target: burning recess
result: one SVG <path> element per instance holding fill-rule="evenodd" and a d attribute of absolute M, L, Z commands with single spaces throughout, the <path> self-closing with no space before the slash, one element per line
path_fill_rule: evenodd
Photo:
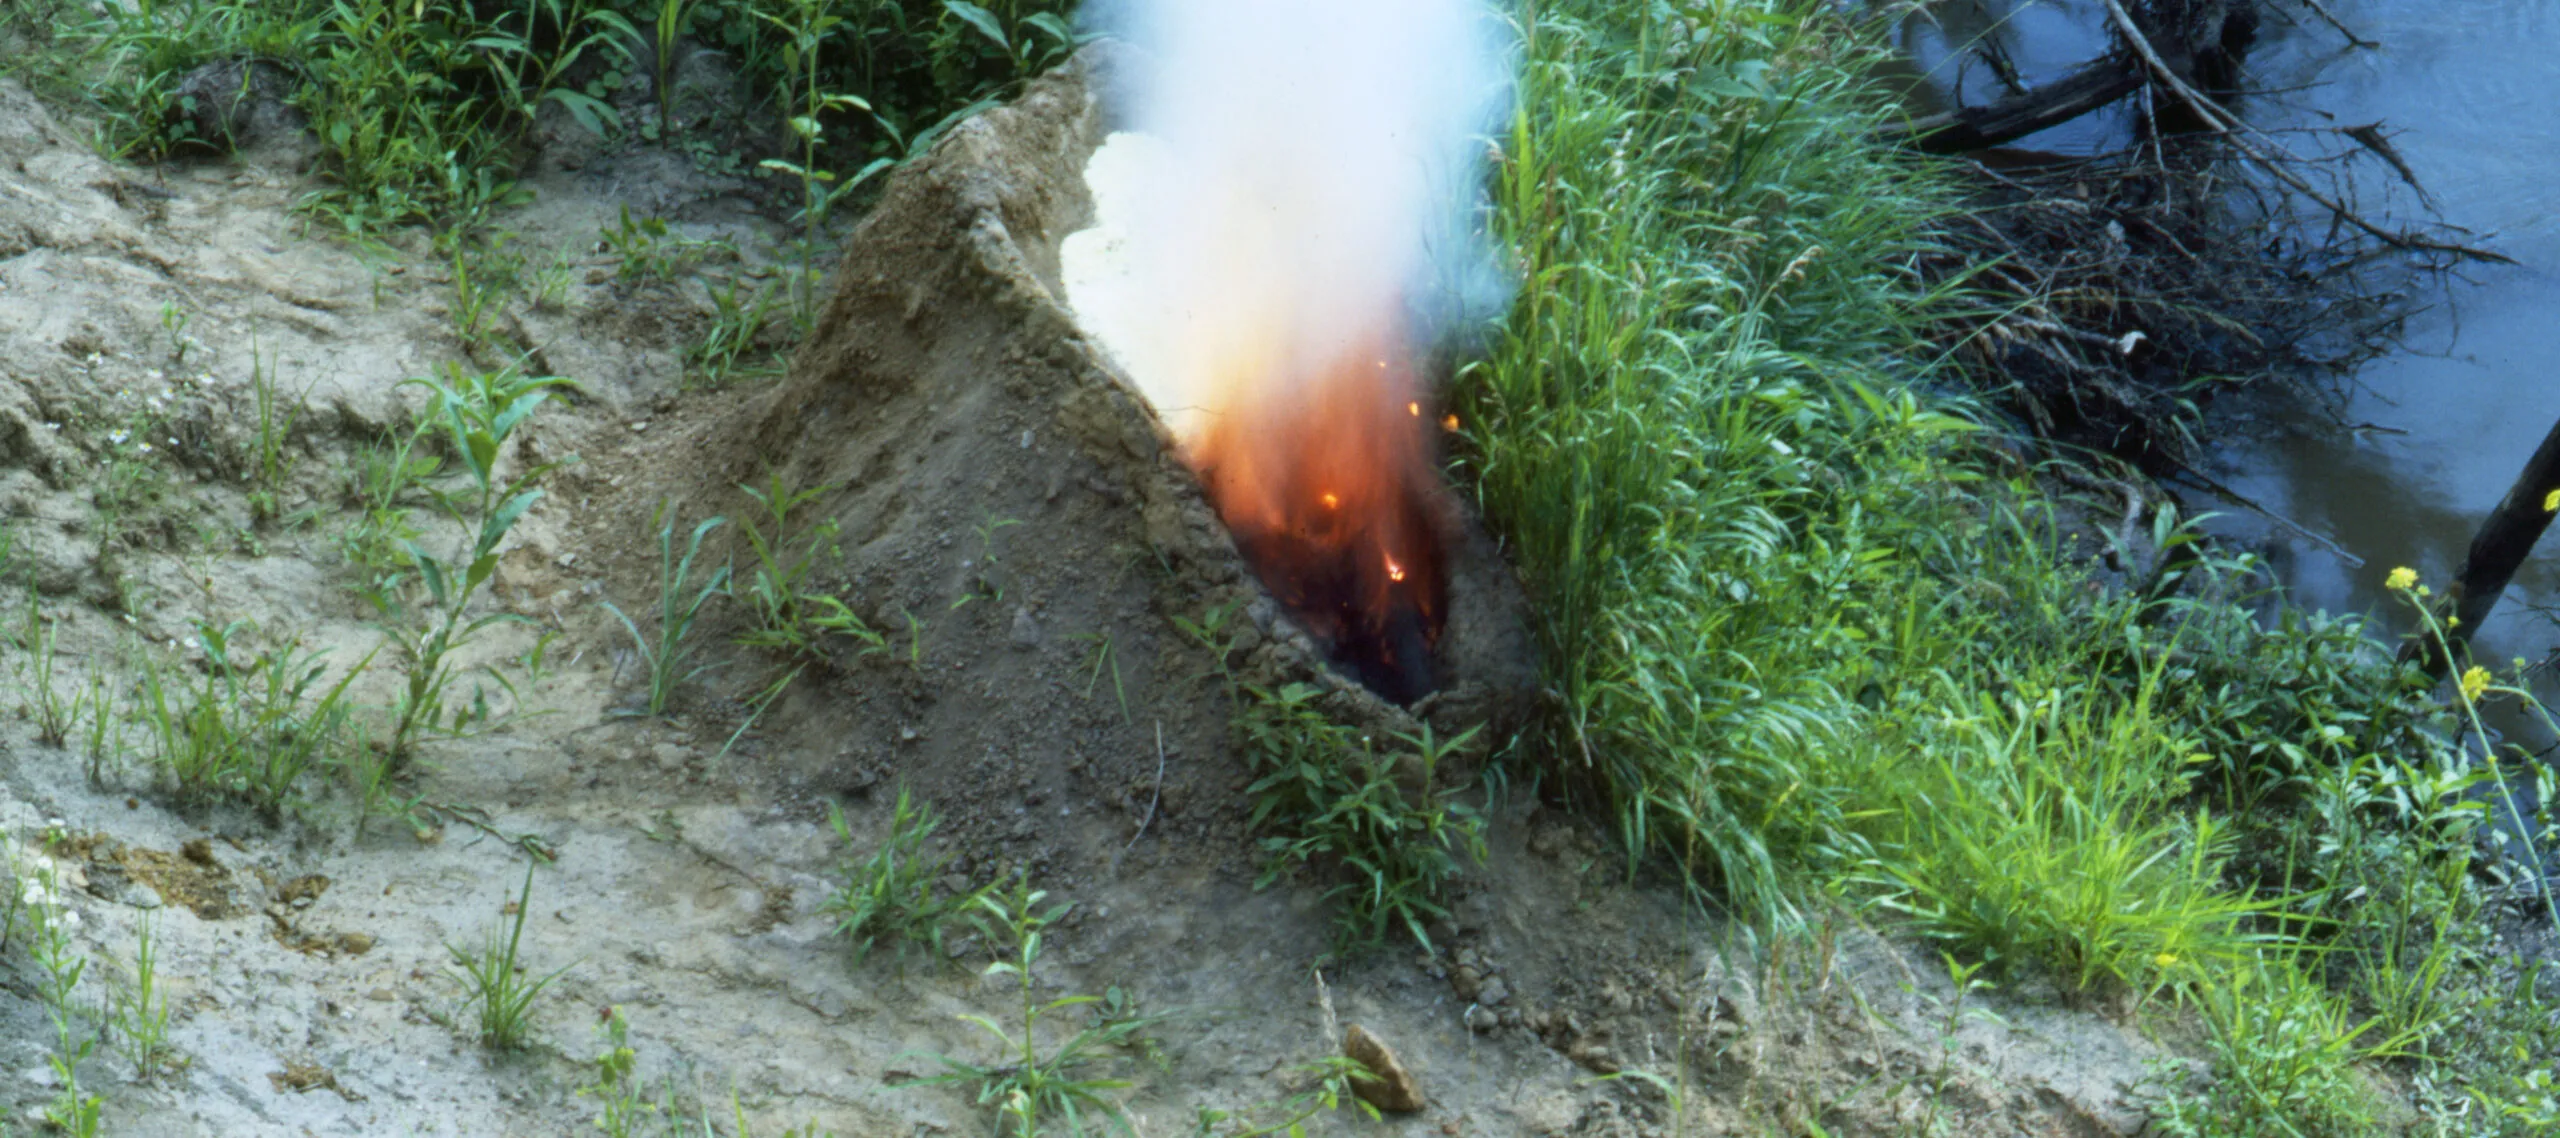
<path fill-rule="evenodd" d="M 1475 311 L 1496 284 L 1470 220 L 1486 126 L 1505 94 L 1488 16 L 1470 0 L 1157 0 L 1135 4 L 1125 33 L 1144 49 L 1123 115 L 1138 128 L 1110 135 L 1086 167 L 1096 225 L 1065 239 L 1062 272 L 1077 319 L 1156 408 L 1261 582 L 1345 667 L 1385 697 L 1407 703 L 1433 688 L 1432 650 L 1448 613 L 1442 541 L 1451 504 L 1435 467 L 1441 419 L 1423 380 L 1423 359 L 1456 312 Z"/>

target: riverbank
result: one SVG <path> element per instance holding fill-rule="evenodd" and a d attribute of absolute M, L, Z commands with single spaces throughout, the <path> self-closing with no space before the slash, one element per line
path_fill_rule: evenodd
<path fill-rule="evenodd" d="M 1849 78 L 1856 40 L 1815 18 L 1690 39 L 1549 8 L 1558 25 L 1532 37 L 1525 105 L 1543 109 L 1510 135 L 1501 202 L 1533 281 L 1491 362 L 1466 382 L 1487 512 L 1513 536 L 1561 670 L 1552 750 L 1615 813 L 1630 844 L 1679 860 L 1715 893 L 1781 925 L 1806 894 L 1857 897 L 1995 974 L 2058 976 L 2068 989 L 2204 1029 L 2215 1081 L 2160 1108 L 2178 1133 L 2351 1133 L 2408 1117 L 2387 1084 L 2406 1079 L 2416 1109 L 2527 1134 L 2547 1124 L 2551 1022 L 2487 930 L 2503 906 L 2548 904 L 2476 858 L 2479 773 L 2450 745 L 2485 675 L 2448 711 L 2405 681 L 2350 617 L 2253 618 L 2259 570 L 2215 552 L 2133 577 L 2146 591 L 2090 589 L 2091 562 L 2131 557 L 2117 500 L 2075 517 L 1995 458 L 1977 414 L 1909 382 L 1912 360 L 1970 361 L 1926 346 L 1931 320 L 1952 320 L 1963 302 L 1902 271 L 1955 229 L 1959 173 L 1842 140 L 1875 136 L 1886 117 Z M 2170 512 L 2144 523 L 2159 555 L 2196 539 Z"/>
<path fill-rule="evenodd" d="M 1037 7 L 918 6 L 931 35 L 887 47 L 882 125 L 796 101 L 854 89 L 849 69 L 780 93 L 743 17 L 817 10 L 706 1 L 668 35 L 661 83 L 608 86 L 561 55 L 611 43 L 521 28 L 513 103 L 426 83 L 393 115 L 357 79 L 430 72 L 433 46 L 506 33 L 453 5 L 353 5 L 402 37 L 296 10 L 177 4 L 98 25 L 65 6 L 18 25 L 52 105 L 9 92 L 0 136 L 17 179 L 0 291 L 16 540 L 0 591 L 25 610 L 1 816 L 11 830 L 11 1110 L 110 1133 L 893 1133 L 1127 1118 L 1142 1132 L 1363 1131 L 1335 1048 L 1349 1022 L 1392 1044 L 1426 1101 L 1417 1126 L 1457 1134 L 2537 1132 L 2551 1126 L 2552 1021 L 2488 930 L 2532 904 L 2478 857 L 2477 775 L 2446 740 L 2485 686 L 2441 707 L 2341 619 L 2256 620 L 2254 570 L 2199 545 L 2174 516 L 2077 503 L 1969 397 L 1982 297 L 1924 272 L 1962 229 L 1963 173 L 1884 142 L 1902 112 L 1870 83 L 1882 37 L 1816 3 L 1716 2 L 1666 15 L 1584 0 L 1520 7 L 1518 113 L 1493 139 L 1489 228 L 1518 257 L 1514 305 L 1450 384 L 1455 474 L 1527 588 L 1547 691 L 1527 729 L 1468 745 L 1485 776 L 1445 795 L 1379 759 L 1459 755 L 1446 736 L 1365 737 L 1249 671 L 1277 653 L 1248 581 L 1201 566 L 1196 521 L 1152 435 L 1071 394 L 1072 339 L 1030 317 L 1040 279 L 910 248 L 1040 250 L 1074 189 L 1032 176 L 1081 104 Z M 222 154 L 166 101 L 206 59 L 249 48 L 291 59 L 325 128 Z M 471 147 L 460 167 L 351 145 L 327 121 L 430 126 Z M 909 211 L 861 232 L 835 190 L 864 172 Z M 936 151 L 940 116 L 997 96 L 1022 100 Z M 1301 800 L 1265 794 L 1272 769 L 1309 771 Z M 481 637 L 439 670 L 437 628 Z M 1269 873 L 1269 842 L 1320 851 Z"/>

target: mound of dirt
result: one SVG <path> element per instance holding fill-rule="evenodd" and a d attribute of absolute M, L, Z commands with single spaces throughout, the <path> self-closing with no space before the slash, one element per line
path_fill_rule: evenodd
<path fill-rule="evenodd" d="M 856 789 L 890 770 L 949 802 L 999 789 L 1057 796 L 1097 789 L 1134 812 L 1095 834 L 1097 853 L 1117 850 L 1142 821 L 1162 757 L 1222 755 L 1228 710 L 1218 676 L 1254 685 L 1315 684 L 1328 713 L 1383 740 L 1431 725 L 1443 738 L 1476 726 L 1478 754 L 1522 720 L 1537 687 L 1525 599 L 1480 527 L 1454 518 L 1451 618 L 1437 651 L 1441 690 L 1407 710 L 1382 701 L 1337 671 L 1251 576 L 1157 416 L 1084 334 L 1061 299 L 1059 243 L 1092 220 L 1082 169 L 1103 136 L 1109 55 L 1091 51 L 1010 106 L 973 119 L 896 182 L 848 241 L 834 292 L 783 385 L 724 419 L 701 425 L 688 460 L 626 498 L 616 525 L 629 526 L 666 497 L 689 500 L 688 518 L 736 508 L 739 484 L 831 487 L 817 508 L 842 529 L 841 595 L 901 649 L 837 668 L 837 698 L 897 707 L 895 732 L 818 731 L 834 748 L 788 747 L 813 789 Z M 1183 827 L 1194 810 L 1229 813 L 1242 804 L 1233 769 L 1211 762 L 1166 767 L 1161 822 Z M 1232 617 L 1206 640 L 1185 630 Z"/>

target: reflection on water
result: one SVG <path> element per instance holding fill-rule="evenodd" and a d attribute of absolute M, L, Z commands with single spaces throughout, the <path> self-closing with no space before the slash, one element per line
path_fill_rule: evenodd
<path fill-rule="evenodd" d="M 2332 401 L 2269 395 L 2233 402 L 2215 463 L 2218 477 L 2271 509 L 2330 536 L 2363 565 L 2259 522 L 2236 519 L 2223 530 L 2262 542 L 2298 601 L 2315 607 L 2380 613 L 2394 630 L 2414 624 L 2381 587 L 2390 568 L 2406 564 L 2440 586 L 2454 574 L 2475 531 L 2560 414 L 2560 277 L 2560 213 L 2548 185 L 2560 172 L 2560 54 L 2560 5 L 2543 0 L 2456 4 L 2434 0 L 2330 0 L 2334 10 L 2379 50 L 2350 50 L 2333 29 L 2298 24 L 2268 39 L 2252 66 L 2262 88 L 2299 93 L 2256 101 L 2252 117 L 2271 126 L 2312 129 L 2385 122 L 2443 220 L 2470 230 L 2523 265 L 2474 271 L 2407 327 L 2405 348 L 2361 367 Z M 2481 660 L 2544 659 L 2560 641 L 2560 627 L 2536 608 L 2560 601 L 2560 537 L 2547 538 L 2473 639 Z M 2405 222 L 2424 221 L 2423 203 L 2374 160 L 2359 183 L 2366 212 Z M 2491 706 L 2489 726 L 2537 750 L 2552 744 L 2551 732 L 2513 707 Z M 2560 682 L 2545 674 L 2534 685 L 2546 703 L 2560 705 Z"/>
<path fill-rule="evenodd" d="M 2056 80 L 2108 51 L 2107 16 L 2102 0 L 1939 0 L 1919 7 L 1899 25 L 1895 38 L 1905 57 L 1885 78 L 1908 93 L 1919 106 L 1934 110 L 1953 104 L 1970 106 L 1990 103 L 2021 87 L 2031 87 Z M 2133 134 L 2130 104 L 2121 104 L 2017 141 L 2017 147 L 2070 155 L 2103 153 L 2121 148 Z"/>
<path fill-rule="evenodd" d="M 2524 267 L 2477 270 L 2408 327 L 2406 348 L 2364 366 L 2331 406 L 2269 396 L 2236 404 L 2232 423 L 2259 429 L 2224 429 L 2216 476 L 2277 512 L 2328 534 L 2366 562 L 2360 569 L 2312 543 L 2246 523 L 2233 528 L 2265 538 L 2303 604 L 2369 612 L 2385 605 L 2380 581 L 2392 566 L 2407 564 L 2437 583 L 2450 578 L 2472 534 L 2560 413 L 2560 383 L 2551 382 L 2560 347 L 2560 199 L 2548 187 L 2560 173 L 2560 60 L 2560 5 L 2541 0 L 2451 5 L 2431 0 L 2331 0 L 2331 8 L 2379 50 L 2351 50 L 2325 25 L 2275 26 L 2251 67 L 2261 86 L 2296 94 L 2257 101 L 2260 122 L 2309 128 L 2385 121 L 2445 220 L 2472 230 Z M 2541 657 L 2560 635 L 2526 606 L 2560 598 L 2560 542 L 2548 542 L 2478 634 L 2486 658 Z M 2423 221 L 2418 201 L 2373 160 L 2363 181 L 2368 211 Z"/>

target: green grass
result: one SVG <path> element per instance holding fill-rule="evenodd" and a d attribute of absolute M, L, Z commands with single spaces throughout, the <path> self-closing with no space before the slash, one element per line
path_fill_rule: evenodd
<path fill-rule="evenodd" d="M 549 986 L 569 970 L 569 965 L 538 977 L 527 972 L 520 962 L 523 932 L 530 913 L 530 891 L 534 868 L 529 862 L 525 882 L 510 908 L 510 919 L 492 928 L 478 948 L 446 945 L 453 964 L 447 974 L 462 988 L 464 1016 L 477 1028 L 475 1037 L 484 1047 L 501 1052 L 521 1049 L 533 1039 L 532 1008 Z"/>
<path fill-rule="evenodd" d="M 936 1053 L 926 1053 L 944 1072 L 903 1085 L 960 1085 L 973 1089 L 977 1105 L 995 1107 L 999 1131 L 1020 1138 L 1042 1135 L 1137 1134 L 1116 1093 L 1132 1084 L 1106 1072 L 1122 1061 L 1121 1051 L 1137 1045 L 1154 1020 L 1145 1016 L 1086 1016 L 1086 1025 L 1072 1030 L 1051 1026 L 1069 1012 L 1101 1003 L 1097 996 L 1074 994 L 1042 999 L 1034 976 L 1046 928 L 1065 915 L 1070 906 L 1047 904 L 1047 894 L 1018 879 L 1010 892 L 987 892 L 973 899 L 980 931 L 992 945 L 1002 945 L 1007 953 L 985 967 L 984 977 L 1007 979 L 1016 998 L 1018 1017 L 1006 1022 L 973 1013 L 959 1017 L 994 1041 L 999 1058 L 984 1065 Z M 1052 1045 L 1043 1036 L 1064 1035 Z"/>
<path fill-rule="evenodd" d="M 727 564 L 715 566 L 697 584 L 695 568 L 706 538 L 727 521 L 718 516 L 707 519 L 693 527 L 680 558 L 677 552 L 676 523 L 662 502 L 652 516 L 660 554 L 658 610 L 655 636 L 646 636 L 620 607 L 606 600 L 603 607 L 623 625 L 641 659 L 646 679 L 646 714 L 662 717 L 671 705 L 677 689 L 704 669 L 686 667 L 697 645 L 688 642 L 691 628 L 711 599 L 730 595 L 731 569 Z"/>
<path fill-rule="evenodd" d="M 1320 708 L 1317 688 L 1292 683 L 1274 692 L 1247 686 L 1238 718 L 1242 743 L 1256 779 L 1246 790 L 1253 802 L 1252 823 L 1270 834 L 1262 840 L 1268 865 L 1256 887 L 1266 887 L 1292 868 L 1311 867 L 1335 882 L 1325 894 L 1336 905 L 1338 949 L 1374 948 L 1399 931 L 1430 950 L 1426 924 L 1447 914 L 1441 902 L 1464 859 L 1480 863 L 1485 855 L 1482 820 L 1473 810 L 1433 786 L 1439 764 L 1475 733 L 1438 741 L 1427 726 L 1383 752 L 1355 730 L 1331 721 Z"/>
<path fill-rule="evenodd" d="M 2521 1135 L 2548 1113 L 2550 1016 L 2510 1013 L 2536 993 L 2485 949 L 2475 847 L 2484 822 L 2461 788 L 2485 780 L 2443 744 L 2459 724 L 2401 676 L 2356 620 L 2288 614 L 2260 623 L 2261 570 L 2209 552 L 2172 574 L 2166 600 L 2091 587 L 2045 490 L 1976 450 L 1984 431 L 1928 333 L 1967 299 L 1925 287 L 1912 269 L 1952 201 L 1944 172 L 1865 140 L 1895 111 L 1860 78 L 1874 35 L 1810 0 L 1719 0 L 1681 6 L 1682 21 L 1645 7 L 1557 0 L 1514 10 L 1522 40 L 1518 112 L 1496 138 L 1492 229 L 1520 258 L 1518 300 L 1451 394 L 1464 424 L 1456 471 L 1510 547 L 1536 600 L 1552 701 L 1539 739 L 1570 786 L 1617 818 L 1629 859 L 1661 857 L 1750 921 L 1791 926 L 1811 893 L 1846 894 L 1973 963 L 2040 973 L 2205 1023 L 2217 1079 L 2201 1098 L 2164 1097 L 2163 1120 L 2241 1117 L 2257 1133 L 2343 1133 L 2371 1114 L 2362 1067 L 2390 1064 L 2437 1092 L 2435 1108 Z M 2196 538 L 2166 513 L 2154 527 L 2164 549 Z"/>
<path fill-rule="evenodd" d="M 934 136 L 1071 50 L 1070 0 L 1002 0 L 984 5 L 935 0 L 534 0 L 499 5 L 457 0 L 146 0 L 102 7 L 37 0 L 12 6 L 12 16 L 47 53 L 48 86 L 75 94 L 98 111 L 98 148 L 114 157 L 151 158 L 220 143 L 194 136 L 180 84 L 208 60 L 253 59 L 275 66 L 320 142 L 330 183 L 304 203 L 312 215 L 353 236 L 411 223 L 475 224 L 524 195 L 516 183 L 538 111 L 554 105 L 597 134 L 674 142 L 673 86 L 654 81 L 658 97 L 639 122 L 624 123 L 611 98 L 633 76 L 671 79 L 679 40 L 690 38 L 725 54 L 761 107 L 773 148 L 779 171 L 804 192 L 803 219 L 814 227 L 832 203 L 881 167 L 920 151 Z"/>
<path fill-rule="evenodd" d="M 255 632 L 244 620 L 219 624 L 199 621 L 191 645 L 202 662 L 144 656 L 140 696 L 131 712 L 143 727 L 155 765 L 185 798 L 236 797 L 278 821 L 301 801 L 306 773 L 344 769 L 364 743 L 354 722 L 350 685 L 371 665 L 371 653 L 328 683 L 325 652 L 305 649 L 292 640 L 264 650 L 251 645 Z M 91 713 L 102 717 L 115 712 L 102 704 Z"/>
<path fill-rule="evenodd" d="M 851 853 L 853 835 L 840 809 L 830 810 L 830 821 L 847 850 L 841 868 L 846 881 L 822 903 L 821 910 L 834 916 L 838 934 L 851 941 L 857 961 L 885 940 L 901 951 L 917 945 L 941 955 L 947 927 L 977 910 L 992 886 L 952 894 L 941 883 L 952 858 L 932 852 L 927 845 L 940 823 L 930 805 L 916 801 L 903 785 L 898 790 L 888 831 L 869 856 L 856 860 Z"/>

